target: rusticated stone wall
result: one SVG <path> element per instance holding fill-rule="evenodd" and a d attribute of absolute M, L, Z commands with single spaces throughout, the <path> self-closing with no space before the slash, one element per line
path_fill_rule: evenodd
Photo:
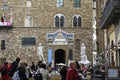
<path fill-rule="evenodd" d="M 27 7 L 26 0 L 7 0 L 6 3 L 12 10 L 13 14 L 13 28 L 7 31 L 6 29 L 0 29 L 0 40 L 3 40 L 3 38 L 6 42 L 6 50 L 0 50 L 0 57 L 3 58 L 7 58 L 8 61 L 12 61 L 15 60 L 16 57 L 20 57 L 22 61 L 25 61 L 29 63 L 32 61 L 33 61 L 37 62 L 38 60 L 37 51 L 38 43 L 43 43 L 44 49 L 44 54 L 46 61 L 48 56 L 47 53 L 48 47 L 50 47 L 54 50 L 53 55 L 53 60 L 54 58 L 54 53 L 57 49 L 61 49 L 65 50 L 66 64 L 68 60 L 68 53 L 69 47 L 72 47 L 73 51 L 73 59 L 78 60 L 80 60 L 80 52 L 76 52 L 75 47 L 75 41 L 73 46 L 67 46 L 69 45 L 63 46 L 48 46 L 46 42 L 46 34 L 49 33 L 53 33 L 60 29 L 54 28 L 54 16 L 59 13 L 64 15 L 65 17 L 65 28 L 60 28 L 67 33 L 74 33 L 75 40 L 76 39 L 80 39 L 80 44 L 83 42 L 86 46 L 87 47 L 86 52 L 87 55 L 89 60 L 92 62 L 92 32 L 93 34 L 92 27 L 92 1 L 90 0 L 81 0 L 81 7 L 79 8 L 74 8 L 74 1 L 72 0 L 64 0 L 64 7 L 58 8 L 56 6 L 56 0 L 30 0 L 32 1 L 32 5 L 31 7 Z M 72 17 L 77 14 L 81 15 L 82 19 L 82 28 L 72 28 Z M 34 37 L 36 40 L 36 45 L 28 45 L 26 46 L 22 45 L 22 38 L 24 37 Z M 32 16 L 33 18 L 33 27 L 24 27 L 24 20 L 26 16 Z M 1 0 L 0 1 L 0 7 L 3 7 L 1 6 L 5 3 Z M 0 11 L 0 16 L 2 16 L 3 11 Z"/>

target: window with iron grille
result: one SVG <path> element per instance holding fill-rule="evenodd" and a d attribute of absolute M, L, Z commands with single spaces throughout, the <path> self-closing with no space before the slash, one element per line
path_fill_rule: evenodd
<path fill-rule="evenodd" d="M 80 6 L 80 0 L 74 0 L 74 6 L 75 8 L 79 8 Z"/>
<path fill-rule="evenodd" d="M 57 8 L 62 7 L 64 6 L 64 0 L 56 0 L 56 7 L 59 7 Z"/>

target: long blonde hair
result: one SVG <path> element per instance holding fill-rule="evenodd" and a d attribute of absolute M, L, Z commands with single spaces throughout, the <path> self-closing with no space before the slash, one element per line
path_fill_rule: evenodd
<path fill-rule="evenodd" d="M 25 68 L 26 66 L 25 62 L 20 62 L 19 65 L 19 67 L 21 67 Z"/>

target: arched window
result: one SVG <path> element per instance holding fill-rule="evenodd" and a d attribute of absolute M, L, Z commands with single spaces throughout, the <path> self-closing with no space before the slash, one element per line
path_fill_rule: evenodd
<path fill-rule="evenodd" d="M 55 26 L 58 27 L 59 27 L 59 17 L 57 15 L 55 18 Z"/>
<path fill-rule="evenodd" d="M 26 16 L 25 19 L 25 27 L 32 27 L 33 25 L 33 20 L 31 16 Z"/>
<path fill-rule="evenodd" d="M 78 20 L 78 27 L 81 27 L 81 17 L 79 15 Z"/>
<path fill-rule="evenodd" d="M 82 25 L 82 21 L 81 16 L 77 15 L 76 14 L 73 18 L 73 27 L 78 28 L 76 27 L 81 27 Z"/>
<path fill-rule="evenodd" d="M 60 21 L 60 27 L 64 27 L 64 18 L 65 17 L 61 16 Z"/>
<path fill-rule="evenodd" d="M 32 26 L 32 17 L 29 17 L 29 26 Z"/>
<path fill-rule="evenodd" d="M 76 27 L 77 27 L 77 19 L 76 15 L 73 19 L 73 26 Z"/>
<path fill-rule="evenodd" d="M 1 50 L 5 50 L 5 40 L 1 40 Z"/>
<path fill-rule="evenodd" d="M 65 22 L 64 18 L 65 19 L 63 15 L 61 14 L 57 14 L 55 17 L 55 27 L 60 27 L 58 28 L 63 27 L 64 27 L 64 20 Z"/>

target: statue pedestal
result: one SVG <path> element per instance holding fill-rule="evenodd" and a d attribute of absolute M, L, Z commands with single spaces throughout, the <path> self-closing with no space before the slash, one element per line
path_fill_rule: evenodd
<path fill-rule="evenodd" d="M 87 60 L 87 56 L 86 55 L 82 55 L 81 57 L 81 61 L 80 59 L 79 64 L 90 64 L 90 61 Z"/>

